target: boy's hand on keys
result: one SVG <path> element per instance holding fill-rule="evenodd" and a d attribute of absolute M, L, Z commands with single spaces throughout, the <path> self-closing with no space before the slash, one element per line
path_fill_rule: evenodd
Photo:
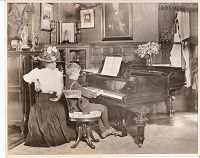
<path fill-rule="evenodd" d="M 83 112 L 83 114 L 90 114 L 90 112 Z"/>
<path fill-rule="evenodd" d="M 101 95 L 102 93 L 103 95 L 103 90 L 99 90 L 98 92 L 97 90 L 97 96 Z"/>

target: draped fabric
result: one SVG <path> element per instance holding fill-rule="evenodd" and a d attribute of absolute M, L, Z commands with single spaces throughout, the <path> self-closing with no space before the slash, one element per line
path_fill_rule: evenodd
<path fill-rule="evenodd" d="M 75 127 L 69 120 L 68 115 L 67 105 L 62 104 L 60 101 L 56 102 L 51 101 L 48 99 L 53 98 L 51 94 L 40 93 L 39 96 L 38 102 L 32 106 L 30 112 L 29 117 L 28 128 L 29 132 L 27 136 L 25 141 L 25 145 L 29 146 L 40 147 L 45 147 L 56 146 L 72 141 L 70 140 L 75 140 L 76 136 Z"/>
<path fill-rule="evenodd" d="M 190 87 L 191 85 L 191 77 L 190 62 L 190 50 L 188 49 L 183 49 L 183 57 L 185 61 L 185 67 L 186 71 L 185 69 L 186 83 L 186 87 Z"/>
<path fill-rule="evenodd" d="M 193 70 L 192 68 L 193 72 L 193 76 L 192 85 L 192 89 L 198 90 L 198 63 L 197 62 L 199 61 L 195 60 L 197 61 L 194 63 L 193 64 Z M 193 58 L 194 60 L 196 57 L 197 60 L 198 55 L 198 45 L 196 45 L 194 49 Z M 195 65 L 194 66 L 195 63 L 197 64 Z"/>
<path fill-rule="evenodd" d="M 176 67 L 181 67 L 185 69 L 186 71 L 185 75 L 186 77 L 186 87 L 190 87 L 191 85 L 191 80 L 190 61 L 190 50 L 188 49 L 183 49 L 184 40 L 189 38 L 190 36 L 190 25 L 189 12 L 187 12 L 177 11 L 176 14 L 175 24 L 174 43 L 171 51 L 171 55 L 170 59 L 171 61 L 171 65 L 175 66 Z"/>
<path fill-rule="evenodd" d="M 185 12 L 178 11 L 177 13 L 176 11 L 176 16 L 177 14 L 175 21 L 176 30 L 175 31 L 175 35 L 178 34 L 180 38 L 180 40 L 178 41 L 173 41 L 175 42 L 179 42 L 186 39 L 190 37 L 190 24 L 189 13 L 185 13 Z"/>
<path fill-rule="evenodd" d="M 181 44 L 173 44 L 173 46 L 171 51 L 170 62 L 171 60 L 171 65 L 175 67 L 182 67 L 182 58 L 181 51 L 182 47 L 181 49 Z"/>
<path fill-rule="evenodd" d="M 181 43 L 180 30 L 180 24 L 181 14 L 179 13 L 176 14 L 177 16 L 175 20 L 175 30 L 173 42 L 174 42 L 170 55 L 171 54 L 170 58 L 171 64 L 172 66 L 177 67 L 182 67 L 182 53 L 181 55 L 182 49 L 181 51 L 182 47 L 181 45 L 180 41 Z"/>
<path fill-rule="evenodd" d="M 190 28 L 189 13 L 187 12 L 180 12 L 180 11 L 177 13 L 178 15 L 179 20 L 178 18 L 180 35 L 181 40 L 182 40 L 186 39 L 190 37 Z"/>

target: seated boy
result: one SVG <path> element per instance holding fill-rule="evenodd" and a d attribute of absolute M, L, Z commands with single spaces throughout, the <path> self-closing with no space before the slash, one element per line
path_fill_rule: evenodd
<path fill-rule="evenodd" d="M 115 131 L 115 129 L 110 126 L 108 120 L 108 116 L 107 107 L 101 104 L 98 104 L 90 103 L 88 99 L 86 98 L 95 98 L 100 94 L 86 89 L 80 85 L 77 81 L 80 75 L 81 68 L 80 67 L 80 66 L 75 63 L 71 63 L 68 65 L 66 65 L 66 73 L 68 76 L 68 78 L 66 78 L 66 87 L 67 89 L 76 90 L 81 90 L 81 94 L 82 96 L 81 101 L 81 105 L 77 106 L 77 100 L 73 99 L 71 100 L 72 106 L 73 111 L 81 111 L 85 113 L 89 113 L 91 111 L 101 111 L 101 117 L 98 122 L 98 123 L 101 133 L 102 138 L 104 138 L 112 134 L 119 135 L 122 133 Z"/>

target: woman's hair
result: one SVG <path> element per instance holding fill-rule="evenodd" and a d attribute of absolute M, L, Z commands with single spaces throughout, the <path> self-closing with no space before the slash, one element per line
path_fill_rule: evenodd
<path fill-rule="evenodd" d="M 43 66 L 44 68 L 48 66 L 47 65 L 50 63 L 48 62 L 41 61 L 42 68 Z"/>
<path fill-rule="evenodd" d="M 71 63 L 65 66 L 66 72 L 67 75 L 70 76 L 74 73 L 72 72 L 78 71 L 79 70 L 80 72 L 81 68 L 78 64 L 74 63 Z"/>

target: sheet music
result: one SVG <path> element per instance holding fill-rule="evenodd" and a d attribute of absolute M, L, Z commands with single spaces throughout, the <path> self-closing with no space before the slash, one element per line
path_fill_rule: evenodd
<path fill-rule="evenodd" d="M 113 76 L 117 76 L 117 75 L 119 71 L 122 59 L 122 57 L 106 57 L 105 60 L 104 65 L 102 70 L 101 75 Z"/>

